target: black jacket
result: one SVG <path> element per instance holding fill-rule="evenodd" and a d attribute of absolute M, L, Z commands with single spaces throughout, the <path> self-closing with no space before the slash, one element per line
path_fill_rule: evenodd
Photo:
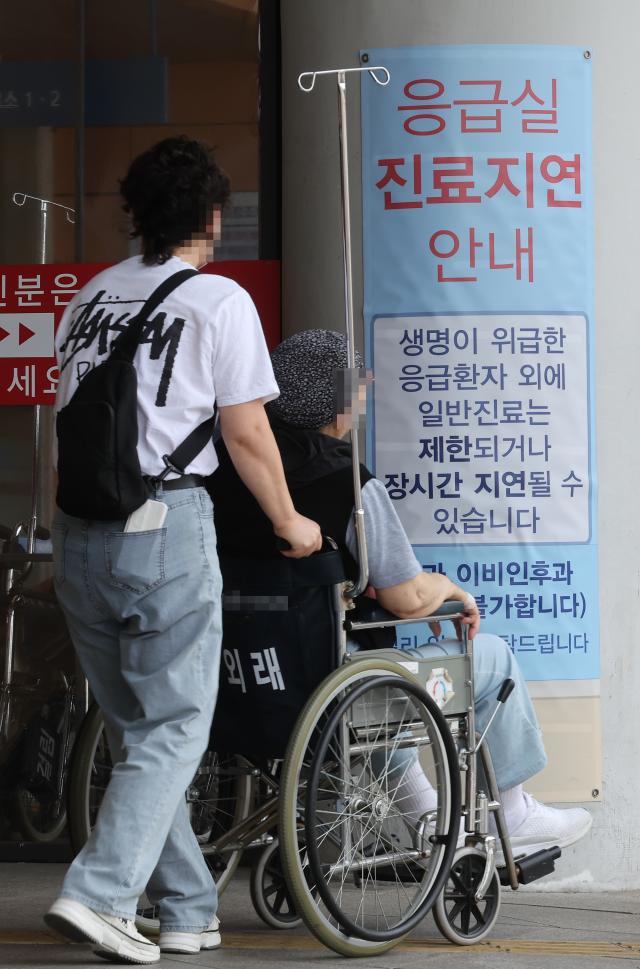
<path fill-rule="evenodd" d="M 319 432 L 297 428 L 274 420 L 272 426 L 282 459 L 287 482 L 296 510 L 319 523 L 323 535 L 333 538 L 340 550 L 347 576 L 351 579 L 357 578 L 358 566 L 346 544 L 345 537 L 354 507 L 353 473 L 350 444 Z M 264 560 L 280 556 L 271 524 L 248 489 L 239 478 L 223 443 L 219 442 L 217 449 L 220 466 L 208 480 L 208 489 L 213 501 L 218 547 L 221 556 L 248 556 Z M 393 628 L 358 635 L 358 639 L 362 646 L 392 646 L 396 637 Z M 364 618 L 371 609 L 373 600 L 360 596 L 357 606 L 358 617 Z M 361 464 L 362 487 L 374 476 Z"/>

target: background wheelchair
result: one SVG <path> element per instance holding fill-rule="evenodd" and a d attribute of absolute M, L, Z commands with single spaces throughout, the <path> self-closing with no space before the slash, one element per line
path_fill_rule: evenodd
<path fill-rule="evenodd" d="M 364 620 L 355 618 L 338 551 L 329 549 L 308 560 L 255 563 L 239 560 L 223 563 L 225 581 L 223 659 L 219 702 L 210 746 L 187 793 L 193 829 L 222 893 L 246 848 L 257 854 L 251 873 L 251 896 L 258 915 L 274 929 L 304 924 L 327 946 L 346 956 L 374 955 L 392 948 L 432 910 L 439 929 L 450 940 L 461 945 L 478 942 L 489 933 L 499 913 L 501 882 L 513 888 L 553 871 L 557 847 L 514 863 L 487 746 L 475 733 L 473 697 L 473 645 L 464 632 L 462 655 L 415 660 L 392 648 L 347 653 L 347 637 L 402 622 L 379 608 Z M 87 839 L 112 767 L 99 709 L 91 710 L 76 742 L 70 777 L 69 822 L 75 848 Z M 407 764 L 418 756 L 434 790 L 434 808 L 417 821 L 408 818 L 398 793 Z M 429 621 L 443 621 L 462 617 L 461 603 L 447 603 Z M 496 840 L 489 832 L 489 816 L 495 814 L 505 866 L 496 869 Z M 139 912 L 139 927 L 148 933 L 158 926 L 153 912 Z M 507 679 L 497 699 L 495 716 L 514 685 Z"/>

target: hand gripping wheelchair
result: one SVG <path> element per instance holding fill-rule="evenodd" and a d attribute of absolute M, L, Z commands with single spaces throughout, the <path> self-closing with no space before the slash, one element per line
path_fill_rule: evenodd
<path fill-rule="evenodd" d="M 373 628 L 398 625 L 401 621 L 375 607 L 366 619 L 354 619 L 339 553 L 331 548 L 307 560 L 224 561 L 224 639 L 219 699 L 210 745 L 187 793 L 193 827 L 222 893 L 246 848 L 257 856 L 251 875 L 251 894 L 257 913 L 272 928 L 288 928 L 303 920 L 318 940 L 346 956 L 374 955 L 392 948 L 432 910 L 440 931 L 455 944 L 471 944 L 486 937 L 498 917 L 501 882 L 513 887 L 553 871 L 556 847 L 514 863 L 489 753 L 474 724 L 472 644 L 464 635 L 461 655 L 415 660 L 392 648 L 347 653 L 347 640 Z M 87 717 L 76 744 L 70 778 L 70 830 L 77 849 L 90 832 L 111 768 L 100 712 L 94 708 Z M 403 808 L 403 775 L 418 756 L 435 794 L 432 809 L 416 821 Z M 429 621 L 461 618 L 461 603 L 446 603 Z M 496 840 L 489 832 L 489 814 L 494 813 L 505 865 L 496 869 Z M 138 926 L 147 933 L 157 927 L 156 912 L 139 912 Z M 508 679 L 496 699 L 496 714 L 514 684 Z M 466 837 L 461 847 L 461 816 Z"/>

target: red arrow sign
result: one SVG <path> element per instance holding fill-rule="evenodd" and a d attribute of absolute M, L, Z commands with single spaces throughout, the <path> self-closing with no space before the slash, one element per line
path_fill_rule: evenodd
<path fill-rule="evenodd" d="M 19 346 L 23 345 L 23 344 L 36 335 L 35 332 L 23 324 L 21 322 L 19 325 L 19 335 L 18 342 Z"/>
<path fill-rule="evenodd" d="M 11 334 L 7 330 L 2 327 L 0 327 L 0 342 L 7 338 Z"/>

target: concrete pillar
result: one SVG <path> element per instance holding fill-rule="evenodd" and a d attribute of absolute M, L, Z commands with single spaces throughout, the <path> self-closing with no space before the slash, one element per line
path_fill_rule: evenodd
<path fill-rule="evenodd" d="M 336 95 L 332 83 L 319 83 L 313 95 L 301 95 L 295 82 L 300 71 L 358 64 L 358 50 L 370 47 L 437 44 L 525 43 L 582 45 L 593 51 L 595 180 L 596 384 L 598 431 L 602 688 L 604 782 L 602 802 L 590 806 L 596 816 L 592 835 L 563 860 L 560 877 L 547 886 L 587 884 L 603 888 L 640 888 L 640 836 L 637 829 L 640 788 L 635 742 L 640 673 L 639 555 L 640 523 L 636 503 L 640 458 L 635 437 L 640 332 L 636 264 L 640 198 L 634 163 L 640 154 L 640 126 L 636 123 L 634 93 L 640 88 L 640 66 L 635 45 L 640 34 L 640 7 L 635 0 L 618 0 L 614 9 L 595 0 L 539 0 L 534 4 L 519 0 L 347 0 L 282 0 L 283 44 L 283 192 L 284 332 L 343 324 Z M 351 86 L 351 129 L 356 318 L 361 320 L 361 223 L 358 83 Z"/>

